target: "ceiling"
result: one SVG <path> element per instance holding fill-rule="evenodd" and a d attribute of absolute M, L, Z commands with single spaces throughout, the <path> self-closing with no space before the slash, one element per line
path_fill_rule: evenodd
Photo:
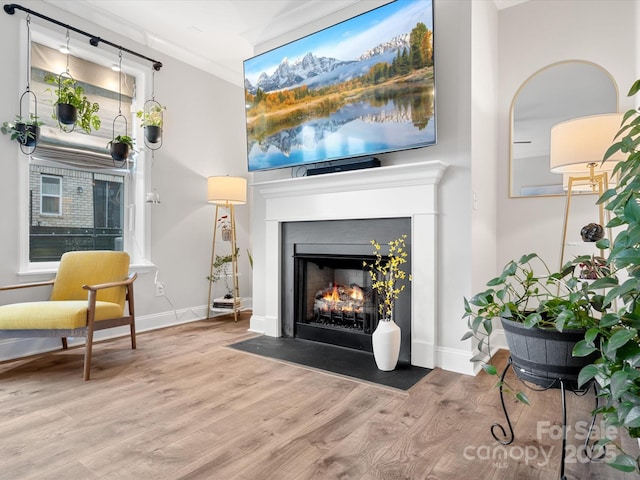
<path fill-rule="evenodd" d="M 149 47 L 238 85 L 243 85 L 242 61 L 254 55 L 254 47 L 329 15 L 355 5 L 357 12 L 363 12 L 389 2 L 382 0 L 160 0 L 45 0 L 46 2 L 83 18 Z M 493 0 L 499 10 L 527 0 Z"/>

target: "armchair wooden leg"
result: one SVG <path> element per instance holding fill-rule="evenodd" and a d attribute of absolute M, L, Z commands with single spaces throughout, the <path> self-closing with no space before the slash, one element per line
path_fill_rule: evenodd
<path fill-rule="evenodd" d="M 133 322 L 130 326 L 131 338 L 131 343 L 132 349 L 136 349 L 136 336 L 135 325 Z"/>
<path fill-rule="evenodd" d="M 133 282 L 127 287 L 127 299 L 129 315 L 131 316 L 131 322 L 130 326 L 131 336 L 131 341 L 132 349 L 136 349 L 136 343 L 135 320 L 135 309 L 133 291 Z"/>
<path fill-rule="evenodd" d="M 66 350 L 68 347 L 67 337 L 63 337 L 61 338 L 62 342 L 62 348 Z"/>
<path fill-rule="evenodd" d="M 87 333 L 85 349 L 84 366 L 84 381 L 88 381 L 90 376 L 91 360 L 93 341 L 93 329 L 88 329 Z"/>

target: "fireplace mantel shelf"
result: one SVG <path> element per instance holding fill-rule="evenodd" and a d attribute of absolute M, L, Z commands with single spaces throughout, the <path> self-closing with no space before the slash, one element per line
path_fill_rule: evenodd
<path fill-rule="evenodd" d="M 448 165 L 440 161 L 426 161 L 416 163 L 388 166 L 305 177 L 292 178 L 254 183 L 250 186 L 256 187 L 265 198 L 274 198 L 307 195 L 317 193 L 332 193 L 349 191 L 372 190 L 381 188 L 400 187 L 439 183 Z"/>

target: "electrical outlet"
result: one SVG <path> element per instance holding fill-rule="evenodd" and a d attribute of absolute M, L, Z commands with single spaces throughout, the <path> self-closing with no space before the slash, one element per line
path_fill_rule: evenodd
<path fill-rule="evenodd" d="M 156 296 L 164 296 L 165 294 L 165 286 L 163 282 L 156 282 L 155 285 L 156 290 L 155 291 Z"/>

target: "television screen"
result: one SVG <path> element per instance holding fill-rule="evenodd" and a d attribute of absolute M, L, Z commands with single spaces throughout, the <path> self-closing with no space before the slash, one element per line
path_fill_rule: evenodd
<path fill-rule="evenodd" d="M 248 166 L 250 171 L 305 165 L 325 161 L 357 157 L 367 157 L 382 153 L 431 145 L 436 143 L 433 44 L 433 0 L 398 0 L 244 61 Z"/>

